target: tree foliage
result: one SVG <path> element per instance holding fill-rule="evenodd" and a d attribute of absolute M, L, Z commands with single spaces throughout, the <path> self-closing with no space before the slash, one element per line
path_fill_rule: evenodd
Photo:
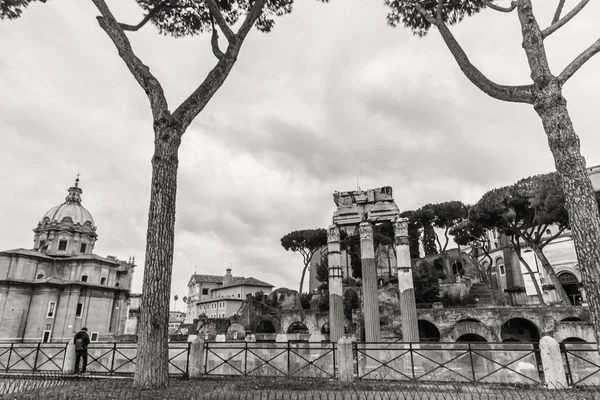
<path fill-rule="evenodd" d="M 341 249 L 345 251 L 348 255 L 350 260 L 350 265 L 352 268 L 352 277 L 356 279 L 362 279 L 362 267 L 361 258 L 360 237 L 357 229 L 351 234 L 345 233 L 341 235 Z M 375 251 L 382 246 L 394 246 L 394 231 L 392 223 L 385 223 L 373 226 L 373 246 Z"/>
<path fill-rule="evenodd" d="M 302 293 L 304 280 L 307 268 L 314 254 L 323 247 L 327 245 L 327 231 L 321 228 L 317 229 L 298 230 L 291 232 L 281 238 L 281 246 L 287 251 L 299 252 L 303 258 L 304 267 L 302 273 L 300 282 L 299 293 Z"/>
<path fill-rule="evenodd" d="M 401 24 L 410 29 L 416 36 L 425 36 L 432 26 L 432 21 L 424 16 L 424 12 L 434 15 L 438 13 L 438 0 L 385 0 L 385 4 L 390 8 L 387 18 L 389 25 L 396 26 Z M 471 16 L 486 8 L 482 0 L 445 0 L 442 5 L 441 12 L 441 16 L 444 22 L 450 25 L 456 24 L 461 21 L 467 16 Z"/>
<path fill-rule="evenodd" d="M 568 302 L 568 298 L 564 292 L 551 265 L 543 253 L 543 248 L 563 233 L 568 227 L 569 222 L 565 204 L 565 199 L 558 183 L 558 177 L 556 173 L 551 173 L 522 179 L 513 185 L 492 190 L 486 193 L 471 209 L 469 213 L 469 220 L 473 225 L 487 229 L 496 229 L 512 238 L 517 254 L 526 268 L 531 269 L 526 261 L 522 259 L 520 250 L 522 242 L 531 247 L 542 264 L 560 297 L 563 302 Z M 552 225 L 558 226 L 558 232 L 551 234 L 547 234 L 547 229 Z M 531 270 L 529 271 L 538 291 L 538 299 L 543 297 Z"/>
<path fill-rule="evenodd" d="M 439 271 L 431 265 L 427 263 L 423 263 L 420 267 L 413 268 L 413 277 L 415 297 L 416 303 L 431 303 L 439 301 L 439 295 L 440 291 L 439 280 L 444 278 L 442 271 Z"/>

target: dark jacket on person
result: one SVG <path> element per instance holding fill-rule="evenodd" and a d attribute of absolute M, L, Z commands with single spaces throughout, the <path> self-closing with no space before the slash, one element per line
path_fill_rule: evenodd
<path fill-rule="evenodd" d="M 90 341 L 89 337 L 86 331 L 79 331 L 79 332 L 75 334 L 74 339 L 75 346 L 77 351 L 82 351 L 87 350 L 88 344 L 89 346 Z M 78 340 L 80 340 L 79 344 Z"/>

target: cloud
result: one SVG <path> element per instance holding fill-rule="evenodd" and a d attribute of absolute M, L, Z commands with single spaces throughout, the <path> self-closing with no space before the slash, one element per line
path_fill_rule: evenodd
<path fill-rule="evenodd" d="M 458 199 L 473 203 L 487 190 L 554 167 L 543 128 L 532 106 L 500 102 L 485 95 L 465 78 L 436 32 L 420 40 L 402 27 L 393 29 L 385 25 L 386 8 L 379 4 L 367 7 L 359 0 L 325 3 L 298 0 L 293 13 L 278 20 L 271 34 L 250 33 L 231 75 L 184 135 L 180 152 L 173 293 L 183 297 L 192 272 L 220 274 L 231 264 L 236 275 L 253 276 L 278 286 L 297 287 L 302 267 L 301 257 L 280 247 L 280 237 L 293 230 L 327 227 L 334 209 L 332 192 L 362 188 L 391 185 L 400 209 L 414 209 L 426 203 Z M 1 248 L 30 247 L 33 229 L 45 211 L 63 200 L 76 174 L 80 172 L 84 206 L 90 210 L 98 225 L 97 253 L 126 259 L 134 255 L 138 263 L 133 290 L 141 291 L 150 186 L 153 133 L 148 100 L 95 20 L 96 12 L 90 2 L 66 0 L 30 6 L 22 19 L 0 24 L 0 52 L 11 55 L 0 61 L 0 175 L 6 195 L 0 197 Z M 129 35 L 138 54 L 162 83 L 172 111 L 192 92 L 216 63 L 206 36 L 178 40 L 157 35 L 152 26 Z M 497 83 L 520 84 L 530 81 L 521 43 L 518 19 L 486 11 L 452 28 L 473 63 Z M 600 164 L 594 107 L 600 100 L 597 60 L 592 60 L 564 87 L 570 111 L 589 165 Z M 592 16 L 600 12 L 599 4 L 589 5 L 573 24 L 577 29 L 557 31 L 547 42 L 551 66 L 556 73 L 598 36 Z M 110 1 L 114 13 L 123 21 L 136 22 L 142 14 L 134 2 Z M 541 22 L 551 19 L 551 12 L 536 3 Z"/>

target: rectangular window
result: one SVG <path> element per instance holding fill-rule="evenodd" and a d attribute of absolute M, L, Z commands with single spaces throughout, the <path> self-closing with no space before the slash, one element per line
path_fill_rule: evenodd
<path fill-rule="evenodd" d="M 43 248 L 45 246 L 46 242 L 45 240 L 41 240 L 39 246 L 39 248 Z"/>
<path fill-rule="evenodd" d="M 43 333 L 42 343 L 46 343 L 50 342 L 51 335 L 51 331 L 50 330 L 46 330 Z"/>
<path fill-rule="evenodd" d="M 98 339 L 98 332 L 92 332 L 91 334 L 90 341 L 92 342 L 96 342 Z"/>
<path fill-rule="evenodd" d="M 202 291 L 202 295 L 208 295 L 209 291 L 209 289 L 207 288 L 203 288 Z"/>
<path fill-rule="evenodd" d="M 87 248 L 87 244 L 85 243 L 81 243 L 80 250 L 81 253 L 85 253 Z"/>
<path fill-rule="evenodd" d="M 78 303 L 77 305 L 76 314 L 75 318 L 80 318 L 82 317 L 83 307 L 83 303 Z"/>
<path fill-rule="evenodd" d="M 50 302 L 48 306 L 47 315 L 48 318 L 53 318 L 55 313 L 55 309 L 56 303 L 54 302 Z"/>
<path fill-rule="evenodd" d="M 86 275 L 82 275 L 81 280 L 83 282 L 87 282 L 88 280 L 88 276 Z"/>
<path fill-rule="evenodd" d="M 46 324 L 46 330 L 51 330 L 51 324 Z"/>
<path fill-rule="evenodd" d="M 67 249 L 67 240 L 60 240 L 59 242 L 58 249 L 59 251 L 63 251 Z"/>

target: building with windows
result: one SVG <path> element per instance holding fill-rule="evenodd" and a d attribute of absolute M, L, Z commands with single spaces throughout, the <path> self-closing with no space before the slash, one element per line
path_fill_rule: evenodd
<path fill-rule="evenodd" d="M 22 248 L 0 252 L 0 342 L 55 342 L 68 341 L 82 327 L 87 327 L 92 341 L 108 340 L 124 332 L 128 311 L 128 303 L 135 262 L 133 258 L 122 262 L 113 256 L 102 257 L 92 253 L 97 240 L 96 226 L 91 214 L 81 204 L 81 189 L 77 178 L 74 186 L 69 188 L 65 202 L 52 208 L 45 213 L 35 228 L 33 249 Z"/>
<path fill-rule="evenodd" d="M 271 293 L 274 286 L 270 284 L 251 277 L 247 278 L 241 277 L 235 277 L 231 275 L 231 269 L 227 269 L 225 276 L 193 274 L 188 284 L 189 292 L 187 299 L 186 323 L 191 323 L 200 316 L 204 315 L 209 318 L 227 318 L 236 314 L 248 294 L 253 294 L 261 292 L 267 295 Z"/>

